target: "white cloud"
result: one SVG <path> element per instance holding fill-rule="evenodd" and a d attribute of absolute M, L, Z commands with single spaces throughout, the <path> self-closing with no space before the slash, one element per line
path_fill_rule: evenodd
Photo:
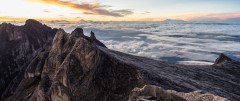
<path fill-rule="evenodd" d="M 158 22 L 97 22 L 82 22 L 79 24 L 65 29 L 73 29 L 77 26 L 84 27 L 85 32 L 94 31 L 99 39 L 106 44 L 108 48 L 119 51 L 135 55 L 147 57 L 160 60 L 165 60 L 182 63 L 189 64 L 191 63 L 194 64 L 198 63 L 207 64 L 213 63 L 220 53 L 225 53 L 238 59 L 240 59 L 240 38 L 240 25 L 232 25 L 210 24 L 162 24 Z"/>

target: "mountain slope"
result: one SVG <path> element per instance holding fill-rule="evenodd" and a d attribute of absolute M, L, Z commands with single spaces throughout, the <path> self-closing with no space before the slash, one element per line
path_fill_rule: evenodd
<path fill-rule="evenodd" d="M 17 100 L 21 101 L 26 100 L 42 101 L 49 100 L 56 101 L 87 100 L 108 100 L 127 99 L 128 93 L 132 88 L 136 86 L 141 79 L 139 79 L 140 75 L 138 71 L 131 66 L 125 66 L 126 64 L 113 60 L 108 56 L 98 49 L 97 46 L 106 47 L 96 39 L 93 34 L 89 37 L 85 36 L 80 37 L 74 33 L 76 29 L 71 35 L 66 33 L 62 30 L 59 30 L 56 35 L 53 41 L 53 44 L 49 52 L 44 52 L 34 59 L 27 68 L 25 73 L 25 77 L 20 84 L 17 89 L 16 93 L 11 97 L 8 100 L 16 101 Z M 37 68 L 36 66 L 42 66 Z"/>
<path fill-rule="evenodd" d="M 21 71 L 25 67 L 29 64 L 33 57 L 37 55 L 39 51 L 44 50 L 45 47 L 46 49 L 46 46 L 50 46 L 52 40 L 56 32 L 56 30 L 50 28 L 50 27 L 43 25 L 40 23 L 34 20 L 30 20 L 32 19 L 26 21 L 25 25 L 21 26 L 17 26 L 10 24 L 5 23 L 1 24 L 0 25 L 0 77 L 0 95 L 6 96 L 7 91 L 4 95 L 3 92 L 7 89 L 15 89 L 15 87 L 12 88 L 7 85 L 13 85 L 19 81 L 17 80 L 13 81 L 14 79 Z M 21 76 L 18 77 L 21 78 Z"/>
<path fill-rule="evenodd" d="M 133 56 L 119 52 L 110 50 L 104 48 L 100 48 L 102 51 L 112 57 L 114 57 L 120 61 L 133 65 L 143 74 L 144 80 L 147 84 L 156 85 L 161 87 L 165 89 L 175 90 L 183 92 L 189 92 L 197 90 L 201 90 L 207 92 L 209 92 L 220 96 L 225 97 L 232 101 L 236 101 L 240 98 L 240 94 L 239 89 L 240 91 L 240 86 L 239 84 L 240 80 L 238 79 L 240 76 L 240 63 L 235 61 L 230 61 L 229 58 L 224 55 L 219 55 L 221 56 L 217 59 L 215 64 L 210 66 L 207 65 L 203 66 L 190 66 L 174 64 L 170 64 L 165 62 L 154 60 L 142 57 Z M 222 59 L 221 62 L 217 60 Z"/>
<path fill-rule="evenodd" d="M 19 79 L 20 83 L 16 84 L 17 89 L 8 89 L 4 91 L 9 92 L 7 96 L 2 96 L 2 100 L 11 101 L 127 101 L 131 96 L 133 89 L 137 87 L 142 87 L 145 85 L 153 85 L 161 87 L 164 89 L 180 91 L 181 92 L 190 92 L 198 90 L 202 90 L 202 92 L 208 92 L 228 99 L 231 101 L 237 101 L 240 97 L 240 80 L 238 79 L 240 76 L 240 63 L 233 60 L 222 54 L 216 61 L 214 65 L 198 66 L 190 66 L 174 64 L 131 55 L 108 49 L 104 44 L 97 40 L 93 32 L 92 31 L 90 37 L 84 35 L 82 28 L 76 28 L 70 35 L 61 29 L 58 30 L 51 44 L 46 46 L 50 47 L 38 52 L 38 53 L 20 74 L 24 77 Z M 177 98 L 187 100 L 182 96 L 177 96 Z M 214 101 L 212 100 L 203 100 L 206 101 Z"/>

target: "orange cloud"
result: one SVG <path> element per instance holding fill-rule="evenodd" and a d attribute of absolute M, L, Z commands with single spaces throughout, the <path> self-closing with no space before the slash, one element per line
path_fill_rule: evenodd
<path fill-rule="evenodd" d="M 63 6 L 79 10 L 80 11 L 84 12 L 84 14 L 88 14 L 103 15 L 118 17 L 125 17 L 123 16 L 128 15 L 133 13 L 132 11 L 128 9 L 120 10 L 108 10 L 103 8 L 108 6 L 104 5 L 100 5 L 99 3 L 83 3 L 85 2 L 79 3 L 74 3 L 69 1 L 53 0 L 29 0 L 27 1 L 32 1 L 45 3 Z"/>
<path fill-rule="evenodd" d="M 23 18 L 11 16 L 0 16 L 0 21 L 19 21 L 26 20 L 28 18 Z"/>

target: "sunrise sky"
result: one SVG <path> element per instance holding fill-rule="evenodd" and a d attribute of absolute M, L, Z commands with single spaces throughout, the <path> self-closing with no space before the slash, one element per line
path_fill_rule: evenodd
<path fill-rule="evenodd" d="M 185 20 L 202 19 L 222 19 L 235 18 L 240 17 L 240 0 L 0 0 L 0 21 L 19 21 L 24 20 L 30 18 L 42 20 L 61 20 L 78 21 L 82 19 L 86 20 L 103 21 L 157 21 L 167 19 L 181 19 Z"/>

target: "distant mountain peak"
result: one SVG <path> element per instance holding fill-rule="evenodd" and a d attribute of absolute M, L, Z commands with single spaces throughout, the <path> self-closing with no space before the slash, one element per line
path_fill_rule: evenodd
<path fill-rule="evenodd" d="M 222 52 L 219 57 L 216 59 L 214 64 L 220 64 L 224 63 L 228 61 L 232 61 L 233 60 L 224 54 Z"/>

